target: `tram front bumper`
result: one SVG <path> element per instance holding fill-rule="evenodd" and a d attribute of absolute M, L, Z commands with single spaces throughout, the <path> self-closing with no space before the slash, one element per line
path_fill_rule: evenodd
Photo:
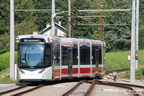
<path fill-rule="evenodd" d="M 21 82 L 22 81 L 42 81 L 43 77 L 42 79 L 42 74 L 20 74 L 19 78 Z"/>

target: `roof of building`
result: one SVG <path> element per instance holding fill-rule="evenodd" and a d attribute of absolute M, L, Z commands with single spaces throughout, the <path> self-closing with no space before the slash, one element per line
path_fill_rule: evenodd
<path fill-rule="evenodd" d="M 55 25 L 59 27 L 64 30 L 68 30 L 67 29 L 55 22 Z M 51 24 L 49 27 L 47 27 L 40 32 L 41 33 L 51 28 Z"/>

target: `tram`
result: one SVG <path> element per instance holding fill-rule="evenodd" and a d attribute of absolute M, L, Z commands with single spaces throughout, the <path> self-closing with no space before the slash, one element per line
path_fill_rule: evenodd
<path fill-rule="evenodd" d="M 31 34 L 33 35 L 21 35 L 17 37 L 18 47 L 18 66 L 19 80 L 22 81 L 45 81 L 61 79 L 66 78 L 71 78 L 90 77 L 99 77 L 104 75 L 105 73 L 105 45 L 106 47 L 105 42 L 99 40 L 89 39 L 83 39 L 71 38 L 59 37 L 47 35 L 37 35 Z"/>

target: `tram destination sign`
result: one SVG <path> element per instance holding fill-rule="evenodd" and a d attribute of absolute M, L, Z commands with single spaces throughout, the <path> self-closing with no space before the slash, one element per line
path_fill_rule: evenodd
<path fill-rule="evenodd" d="M 44 42 L 44 39 L 34 38 L 24 38 L 26 39 L 21 39 L 21 42 Z"/>

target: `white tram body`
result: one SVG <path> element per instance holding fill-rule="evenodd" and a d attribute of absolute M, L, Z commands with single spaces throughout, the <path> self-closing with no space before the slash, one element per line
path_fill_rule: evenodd
<path fill-rule="evenodd" d="M 105 42 L 99 40 L 87 39 L 68 38 L 51 36 L 47 35 L 21 35 L 17 37 L 18 47 L 18 61 L 19 69 L 18 67 L 19 75 L 19 80 L 22 81 L 34 81 L 53 80 L 67 78 L 72 78 L 77 77 L 75 78 L 84 77 L 99 77 L 104 75 L 105 73 Z"/>

